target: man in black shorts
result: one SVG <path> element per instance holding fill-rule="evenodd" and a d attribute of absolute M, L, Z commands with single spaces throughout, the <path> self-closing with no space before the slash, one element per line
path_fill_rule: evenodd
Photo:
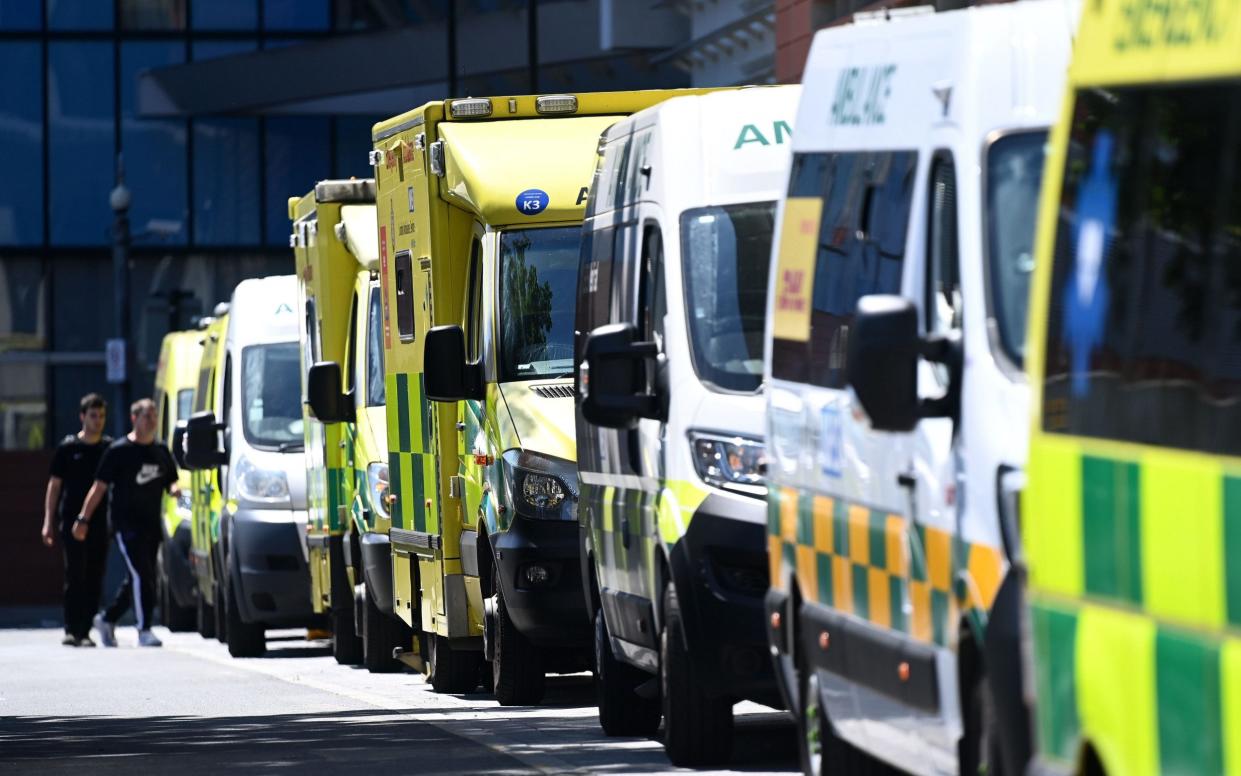
<path fill-rule="evenodd" d="M 141 399 L 131 406 L 132 431 L 109 447 L 102 457 L 92 486 L 74 528 L 74 538 L 85 538 L 92 516 L 105 495 L 109 494 L 109 511 L 113 530 L 129 573 L 109 609 L 93 618 L 103 646 L 116 646 L 115 624 L 132 604 L 137 618 L 139 646 L 163 646 L 150 629 L 156 598 L 156 559 L 162 537 L 161 520 L 162 496 L 166 491 L 175 497 L 179 494 L 176 465 L 167 447 L 155 441 L 156 407 L 150 399 Z"/>
<path fill-rule="evenodd" d="M 90 527 L 83 542 L 72 537 L 75 516 L 79 513 L 91 485 L 100 460 L 112 439 L 102 433 L 106 420 L 106 403 L 99 394 L 90 393 L 80 400 L 81 431 L 63 438 L 54 452 L 45 497 L 45 516 L 42 529 L 43 543 L 51 547 L 59 531 L 64 557 L 64 610 L 65 634 L 61 644 L 68 646 L 95 647 L 89 635 L 92 617 L 98 609 L 108 553 L 108 533 L 106 521 Z"/>

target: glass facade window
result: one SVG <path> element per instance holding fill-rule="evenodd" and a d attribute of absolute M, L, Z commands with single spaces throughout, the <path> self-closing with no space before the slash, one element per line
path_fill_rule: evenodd
<path fill-rule="evenodd" d="M 45 310 L 46 298 L 42 261 L 34 258 L 18 258 L 14 259 L 0 259 L 0 353 L 18 350 L 42 350 L 46 345 Z"/>
<path fill-rule="evenodd" d="M 193 241 L 205 245 L 248 245 L 258 243 L 261 238 L 260 209 L 260 141 L 258 120 L 251 118 L 230 118 L 199 118 L 193 122 Z M 253 40 L 196 42 L 193 46 L 193 57 L 196 61 L 234 55 L 254 50 L 257 44 Z"/>
<path fill-rule="evenodd" d="M 46 9 L 48 28 L 55 30 L 112 30 L 114 21 L 114 0 L 46 0 Z"/>
<path fill-rule="evenodd" d="M 147 242 L 142 233 L 157 225 L 161 243 L 184 244 L 188 241 L 188 204 L 186 146 L 186 121 L 178 119 L 139 119 L 136 115 L 136 81 L 138 73 L 145 69 L 180 64 L 184 59 L 184 45 L 176 42 L 127 42 L 121 47 L 122 147 L 125 153 L 126 181 L 133 195 L 129 217 L 138 243 Z"/>
<path fill-rule="evenodd" d="M 42 26 L 39 0 L 0 0 L 0 30 L 40 30 Z"/>
<path fill-rule="evenodd" d="M 43 450 L 60 437 L 53 435 L 49 437 L 47 429 L 47 401 L 46 368 L 42 362 L 36 361 L 0 362 L 0 450 Z M 77 421 L 77 403 L 69 410 Z M 70 433 L 66 430 L 60 436 Z"/>
<path fill-rule="evenodd" d="M 53 303 L 51 307 L 52 335 L 52 349 L 57 351 L 82 352 L 103 352 L 106 338 L 114 336 L 115 326 L 113 304 L 114 298 L 111 263 L 107 255 L 101 251 L 97 256 L 82 258 L 58 258 L 51 261 L 50 267 Z"/>
<path fill-rule="evenodd" d="M 44 186 L 42 165 L 43 149 L 42 118 L 43 90 L 41 75 L 41 47 L 39 43 L 9 42 L 0 44 L 0 69 L 5 75 L 0 81 L 0 150 L 0 180 L 6 183 L 0 190 L 0 245 L 33 245 L 42 243 L 44 224 L 43 202 Z"/>
<path fill-rule="evenodd" d="M 52 242 L 64 245 L 102 245 L 108 242 L 112 217 L 107 196 L 115 182 L 115 157 L 113 107 L 114 79 L 98 77 L 102 73 L 111 73 L 113 68 L 113 47 L 111 43 L 74 41 L 49 43 L 48 101 L 51 222 Z"/>
<path fill-rule="evenodd" d="M 328 0 L 265 0 L 263 7 L 263 25 L 266 30 L 277 31 L 285 30 L 304 31 L 328 30 L 330 26 L 331 20 Z"/>
<path fill-rule="evenodd" d="M 120 23 L 123 30 L 184 30 L 186 25 L 186 0 L 120 0 Z"/>
<path fill-rule="evenodd" d="M 322 179 L 328 171 L 331 160 L 329 119 L 316 117 L 279 117 L 266 120 L 266 217 L 265 240 L 269 245 L 288 245 L 290 226 L 287 209 L 288 197 L 303 195 L 312 189 L 316 181 Z"/>
<path fill-rule="evenodd" d="M 374 177 L 374 170 L 369 166 L 368 153 L 372 149 L 371 132 L 373 125 L 383 117 L 346 116 L 335 119 L 336 123 L 335 154 L 333 172 L 333 176 L 339 178 L 357 177 L 362 178 Z"/>
<path fill-rule="evenodd" d="M 256 30 L 258 21 L 257 0 L 213 0 L 206 2 L 199 1 L 193 3 L 191 24 L 194 30 Z"/>

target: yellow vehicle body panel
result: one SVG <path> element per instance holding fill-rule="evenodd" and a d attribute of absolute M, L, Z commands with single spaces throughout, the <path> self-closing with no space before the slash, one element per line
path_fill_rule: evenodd
<path fill-rule="evenodd" d="M 298 333 L 301 347 L 303 397 L 306 393 L 306 376 L 313 363 L 329 361 L 341 365 L 343 377 L 347 361 L 351 316 L 355 315 L 356 285 L 359 273 L 369 278 L 370 269 L 377 261 L 377 251 L 373 181 L 367 180 L 323 181 L 310 192 L 289 202 L 299 306 L 303 321 Z M 331 609 L 331 566 L 330 537 L 340 536 L 349 531 L 355 484 L 352 445 L 357 433 L 352 423 L 321 423 L 303 401 L 303 421 L 307 475 L 307 539 L 312 605 L 316 613 Z"/>
<path fill-rule="evenodd" d="M 395 612 L 416 629 L 453 639 L 482 635 L 482 601 L 477 579 L 462 573 L 461 530 L 477 528 L 478 513 L 465 503 L 473 487 L 449 481 L 460 474 L 459 406 L 430 402 L 422 393 L 423 337 L 432 326 L 461 323 L 471 241 L 505 226 L 563 226 L 581 223 L 595 163 L 599 134 L 616 119 L 676 95 L 700 93 L 700 89 L 577 94 L 576 112 L 552 116 L 538 113 L 535 95 L 491 97 L 489 118 L 452 118 L 451 100 L 427 104 L 373 126 L 381 272 L 384 306 L 388 460 L 394 501 L 391 536 Z M 526 444 L 526 434 L 574 461 L 572 405 L 568 404 L 545 429 L 509 427 Z M 544 198 L 536 208 L 522 197 L 535 188 Z M 489 384 L 487 406 L 494 406 L 498 385 Z"/>
<path fill-rule="evenodd" d="M 192 538 L 190 555 L 191 565 L 198 580 L 199 594 L 203 601 L 212 606 L 216 605 L 214 594 L 216 570 L 211 556 L 219 537 L 220 516 L 223 506 L 220 477 L 221 469 L 194 470 L 191 474 L 192 506 Z M 227 333 L 229 316 L 223 315 L 213 321 L 201 334 L 203 349 L 194 396 L 194 412 L 212 411 L 219 419 L 222 405 L 222 382 L 226 352 L 225 338 Z"/>
<path fill-rule="evenodd" d="M 1071 175 L 1086 179 L 1085 167 L 1112 161 L 1084 138 L 1078 110 L 1096 96 L 1115 104 L 1142 94 L 1169 95 L 1214 84 L 1236 86 L 1241 78 L 1241 4 L 1178 2 L 1163 5 L 1123 0 L 1084 3 L 1063 113 L 1052 134 L 1041 198 L 1026 361 L 1033 397 L 1031 448 L 1021 510 L 1023 544 L 1028 565 L 1030 629 L 1039 761 L 1047 769 L 1091 773 L 1094 765 L 1111 774 L 1200 773 L 1241 774 L 1241 457 L 1148 438 L 1133 442 L 1135 432 L 1123 430 L 1113 438 L 1078 426 L 1086 395 L 1075 381 L 1115 374 L 1123 392 L 1174 390 L 1178 380 L 1152 373 L 1132 377 L 1102 358 L 1097 340 L 1080 364 L 1065 367 L 1065 342 L 1086 336 L 1086 321 L 1069 319 L 1073 298 L 1054 289 L 1058 276 L 1083 281 L 1079 262 L 1090 248 L 1060 232 L 1089 222 L 1087 184 L 1080 184 L 1075 201 L 1065 197 Z M 1140 270 L 1130 268 L 1157 260 L 1126 243 L 1124 256 L 1102 251 L 1095 286 L 1073 287 L 1084 305 L 1096 305 L 1096 289 L 1106 282 L 1110 294 L 1128 294 Z M 1181 175 L 1168 190 L 1146 192 L 1173 202 L 1195 183 Z M 1154 144 L 1133 144 L 1124 170 L 1137 169 Z M 1179 136 L 1168 136 L 1159 163 L 1177 158 Z M 1124 417 L 1115 402 L 1096 407 L 1096 414 Z M 1152 394 L 1149 423 L 1158 423 L 1159 399 Z M 1097 124 L 1119 134 L 1132 125 Z M 1160 285 L 1169 287 L 1183 281 L 1165 274 Z M 1114 201 L 1134 196 L 1122 185 Z M 1104 241 L 1119 224 L 1115 222 L 1102 231 Z M 1160 312 L 1143 305 L 1143 318 Z"/>
<path fill-rule="evenodd" d="M 198 379 L 200 362 L 203 350 L 203 332 L 195 330 L 169 332 L 163 339 L 155 379 L 155 393 L 161 442 L 171 446 L 174 429 L 179 421 L 188 420 L 193 408 L 193 395 Z M 165 536 L 172 536 L 180 524 L 191 520 L 190 512 L 178 506 L 177 499 L 165 494 L 164 501 Z M 189 470 L 179 469 L 178 485 L 186 495 L 191 492 L 191 476 Z"/>

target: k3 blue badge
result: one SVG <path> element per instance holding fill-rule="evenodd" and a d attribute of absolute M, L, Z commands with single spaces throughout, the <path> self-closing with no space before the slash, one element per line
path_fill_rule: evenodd
<path fill-rule="evenodd" d="M 542 213 L 547 207 L 549 203 L 549 196 L 545 191 L 538 189 L 527 189 L 519 194 L 516 199 L 516 207 L 519 212 L 527 216 L 533 216 Z"/>

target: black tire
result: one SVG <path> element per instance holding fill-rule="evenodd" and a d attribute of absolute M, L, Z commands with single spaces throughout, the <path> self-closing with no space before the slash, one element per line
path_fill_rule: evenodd
<path fill-rule="evenodd" d="M 230 584 L 225 588 L 227 617 L 227 646 L 231 657 L 261 657 L 266 650 L 265 629 L 261 623 L 247 623 L 242 620 L 237 604 L 234 584 Z"/>
<path fill-rule="evenodd" d="M 638 696 L 635 691 L 638 686 L 651 679 L 649 675 L 634 667 L 618 660 L 613 653 L 607 632 L 602 607 L 596 610 L 594 634 L 595 658 L 595 681 L 600 725 L 607 736 L 652 736 L 658 730 L 661 714 L 659 699 L 648 699 Z"/>
<path fill-rule="evenodd" d="M 333 655 L 337 663 L 343 665 L 355 665 L 361 663 L 363 659 L 363 641 L 355 629 L 352 597 L 344 601 L 333 600 L 330 613 L 333 632 Z"/>
<path fill-rule="evenodd" d="M 479 679 L 480 663 L 482 659 L 481 652 L 452 649 L 446 637 L 428 633 L 427 640 L 430 644 L 429 667 L 428 681 L 435 692 L 443 694 L 463 694 L 476 690 L 480 683 Z"/>
<path fill-rule="evenodd" d="M 699 767 L 720 765 L 728 762 L 731 757 L 733 718 L 733 701 L 729 698 L 712 697 L 707 691 L 707 683 L 698 679 L 693 659 L 688 650 L 674 586 L 670 582 L 664 592 L 664 627 L 660 638 L 661 666 L 660 680 L 665 751 L 672 763 L 680 767 Z"/>
<path fill-rule="evenodd" d="M 205 639 L 211 639 L 215 637 L 216 631 L 216 618 L 214 607 L 206 603 L 205 597 L 200 589 L 196 591 L 196 610 L 197 630 L 201 637 Z"/>
<path fill-rule="evenodd" d="M 494 658 L 491 663 L 492 681 L 494 695 L 501 706 L 536 705 L 542 701 L 545 690 L 545 674 L 541 655 L 525 635 L 518 631 L 508 612 L 501 586 L 497 580 L 495 596 L 495 635 Z"/>
<path fill-rule="evenodd" d="M 958 751 L 959 773 L 963 776 L 1003 776 L 1005 772 L 1000 751 L 999 731 L 995 723 L 996 717 L 995 708 L 987 688 L 986 675 L 980 666 L 976 671 L 966 701 L 963 717 L 963 732 Z"/>
<path fill-rule="evenodd" d="M 362 663 L 372 673 L 388 673 L 400 671 L 403 667 L 402 663 L 393 657 L 393 650 L 406 645 L 402 640 L 408 630 L 395 616 L 387 614 L 380 610 L 373 600 L 369 588 L 363 587 L 363 631 L 361 641 Z"/>
<path fill-rule="evenodd" d="M 161 618 L 165 626 L 172 632 L 187 632 L 195 630 L 197 626 L 197 610 L 193 607 L 182 607 L 177 604 L 174 596 L 171 591 L 170 584 L 167 574 L 161 569 L 159 578 Z"/>
<path fill-rule="evenodd" d="M 822 704 L 818 677 L 799 662 L 797 673 L 800 705 L 796 719 L 799 755 L 802 771 L 805 776 L 876 776 L 888 773 L 886 769 L 838 737 Z"/>
<path fill-rule="evenodd" d="M 213 586 L 213 597 L 215 604 L 212 608 L 215 622 L 214 633 L 217 640 L 221 643 L 227 643 L 228 622 L 223 587 L 217 574 Z"/>

